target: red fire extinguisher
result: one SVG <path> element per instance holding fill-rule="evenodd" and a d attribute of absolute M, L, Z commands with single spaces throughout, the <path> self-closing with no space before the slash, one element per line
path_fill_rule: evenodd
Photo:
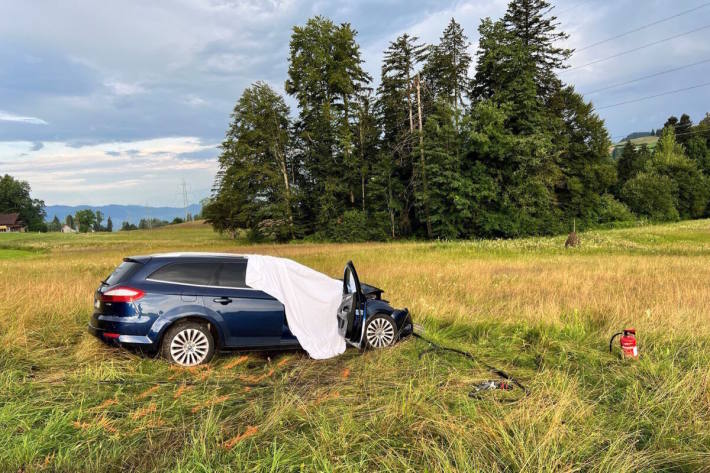
<path fill-rule="evenodd" d="M 636 336 L 636 330 L 633 328 L 628 328 L 615 334 L 612 337 L 609 344 L 609 351 L 612 352 L 612 347 L 613 341 L 617 336 L 621 335 L 620 342 L 623 358 L 638 359 L 638 350 Z"/>

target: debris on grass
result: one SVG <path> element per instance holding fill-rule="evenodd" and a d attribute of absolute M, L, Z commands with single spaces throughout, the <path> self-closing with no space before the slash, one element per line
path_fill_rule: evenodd
<path fill-rule="evenodd" d="M 205 369 L 195 377 L 199 381 L 205 381 L 211 375 L 212 371 L 212 370 L 211 366 L 206 369 Z"/>
<path fill-rule="evenodd" d="M 133 420 L 137 420 L 151 413 L 155 412 L 155 411 L 157 407 L 155 403 L 150 403 L 149 405 L 143 408 L 137 410 L 132 413 L 131 417 Z"/>
<path fill-rule="evenodd" d="M 340 395 L 339 391 L 333 391 L 335 392 L 330 392 L 318 397 L 313 403 L 314 405 L 318 405 L 323 403 L 324 402 L 332 400 L 339 399 Z"/>
<path fill-rule="evenodd" d="M 275 369 L 270 369 L 269 372 L 265 373 L 261 375 L 242 375 L 237 378 L 244 382 L 253 384 L 258 383 L 267 378 L 271 377 L 275 373 Z"/>
<path fill-rule="evenodd" d="M 114 405 L 118 403 L 119 402 L 115 399 L 111 398 L 106 400 L 99 405 L 94 408 L 98 410 L 104 409 L 112 405 Z"/>
<path fill-rule="evenodd" d="M 151 419 L 146 423 L 145 427 L 148 429 L 157 428 L 161 427 L 165 425 L 165 421 L 160 417 L 155 417 L 157 418 Z"/>
<path fill-rule="evenodd" d="M 230 396 L 228 395 L 223 395 L 204 402 L 203 404 L 195 406 L 191 409 L 192 413 L 196 413 L 202 409 L 212 407 L 216 405 L 224 402 L 228 400 Z"/>
<path fill-rule="evenodd" d="M 97 426 L 108 432 L 112 434 L 118 433 L 117 429 L 111 425 L 111 421 L 104 416 L 92 423 L 76 421 L 73 422 L 74 427 L 80 430 L 87 430 L 95 426 Z"/>
<path fill-rule="evenodd" d="M 192 389 L 194 387 L 183 384 L 178 388 L 174 394 L 174 399 L 177 399 L 181 397 L 184 393 Z"/>
<path fill-rule="evenodd" d="M 156 385 L 152 387 L 139 394 L 136 399 L 143 399 L 151 395 L 157 391 L 159 389 L 160 385 Z"/>
<path fill-rule="evenodd" d="M 246 355 L 237 358 L 231 361 L 222 367 L 226 370 L 231 369 L 247 361 L 250 358 Z"/>
<path fill-rule="evenodd" d="M 343 371 L 341 375 L 341 378 L 344 380 L 349 378 L 350 372 L 350 368 L 348 368 L 346 367 Z"/>
<path fill-rule="evenodd" d="M 258 427 L 249 425 L 246 428 L 244 432 L 228 440 L 223 443 L 223 447 L 228 450 L 232 448 L 238 443 L 245 439 L 254 435 L 258 432 Z"/>
<path fill-rule="evenodd" d="M 49 466 L 53 461 L 57 453 L 53 451 L 45 456 L 42 466 L 43 468 L 47 469 Z"/>

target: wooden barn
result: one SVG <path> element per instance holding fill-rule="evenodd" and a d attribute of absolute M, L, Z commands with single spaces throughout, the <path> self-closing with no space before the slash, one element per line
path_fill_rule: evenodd
<path fill-rule="evenodd" d="M 20 220 L 18 213 L 11 213 L 7 214 L 0 214 L 0 233 L 9 232 L 22 232 L 26 231 L 26 226 L 22 220 Z"/>

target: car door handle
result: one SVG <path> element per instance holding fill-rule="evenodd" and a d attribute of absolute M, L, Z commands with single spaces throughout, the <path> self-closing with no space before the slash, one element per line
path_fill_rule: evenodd
<path fill-rule="evenodd" d="M 232 299 L 228 297 L 221 297 L 213 299 L 213 302 L 223 304 L 221 305 L 226 305 L 232 302 Z"/>

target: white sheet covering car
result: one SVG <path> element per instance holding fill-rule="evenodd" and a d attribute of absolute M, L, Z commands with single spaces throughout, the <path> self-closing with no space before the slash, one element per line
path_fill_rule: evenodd
<path fill-rule="evenodd" d="M 343 296 L 343 282 L 288 259 L 270 256 L 249 254 L 246 275 L 246 285 L 265 292 L 283 304 L 289 328 L 304 350 L 314 359 L 326 359 L 342 354 L 346 348 L 345 338 L 339 333 L 337 315 Z"/>

